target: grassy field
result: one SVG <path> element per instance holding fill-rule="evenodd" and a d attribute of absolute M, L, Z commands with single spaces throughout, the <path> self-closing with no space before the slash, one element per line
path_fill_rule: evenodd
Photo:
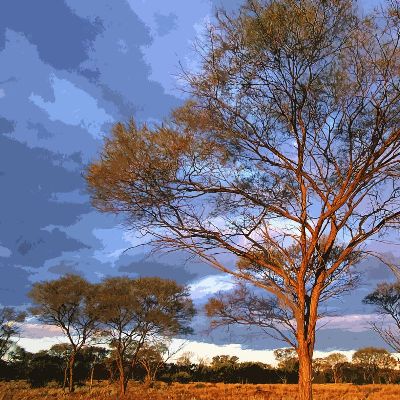
<path fill-rule="evenodd" d="M 161 383 L 157 383 L 154 388 L 145 388 L 141 385 L 132 383 L 126 396 L 125 400 L 265 400 L 293 400 L 297 398 L 296 385 L 252 385 L 196 383 L 188 384 L 176 384 L 168 385 Z M 32 389 L 24 382 L 0 382 L 0 400 L 28 400 L 51 399 L 91 399 L 95 400 L 118 399 L 116 387 L 105 383 L 97 384 L 90 394 L 87 387 L 79 387 L 74 394 L 70 395 L 55 387 Z M 400 400 L 400 385 L 371 385 L 357 386 L 349 384 L 334 384 L 329 385 L 314 385 L 315 400 Z"/>

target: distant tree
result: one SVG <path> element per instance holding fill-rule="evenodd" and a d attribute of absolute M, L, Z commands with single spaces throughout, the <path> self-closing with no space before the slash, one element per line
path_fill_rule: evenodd
<path fill-rule="evenodd" d="M 352 359 L 353 363 L 357 365 L 363 369 L 364 379 L 365 383 L 378 383 L 377 380 L 379 377 L 381 370 L 389 370 L 394 369 L 397 365 L 397 361 L 386 349 L 371 347 L 367 347 L 358 350 L 354 353 Z"/>
<path fill-rule="evenodd" d="M 96 294 L 95 308 L 101 324 L 101 328 L 104 336 L 113 350 L 119 374 L 121 394 L 125 394 L 129 378 L 138 360 L 138 354 L 146 342 L 157 337 L 170 337 L 177 334 L 182 334 L 190 332 L 188 324 L 194 314 L 194 309 L 186 288 L 173 281 L 159 278 L 147 278 L 131 279 L 127 277 L 107 278 L 101 283 Z"/>
<path fill-rule="evenodd" d="M 27 351 L 23 348 L 14 343 L 10 348 L 7 354 L 7 361 L 3 360 L 0 360 L 0 379 L 15 380 L 21 380 L 27 378 L 27 372 L 29 364 L 33 354 Z"/>
<path fill-rule="evenodd" d="M 34 305 L 30 310 L 41 322 L 59 327 L 68 340 L 72 350 L 69 354 L 69 391 L 74 392 L 74 370 L 75 360 L 78 353 L 87 342 L 96 334 L 97 322 L 97 318 L 93 311 L 92 304 L 95 293 L 95 286 L 91 284 L 81 277 L 76 275 L 67 275 L 56 280 L 35 283 L 29 295 Z"/>
<path fill-rule="evenodd" d="M 85 359 L 89 364 L 89 391 L 93 390 L 92 389 L 96 366 L 102 365 L 109 356 L 111 351 L 103 347 L 97 346 L 85 346 L 82 350 Z"/>
<path fill-rule="evenodd" d="M 290 372 L 295 371 L 299 368 L 298 367 L 299 362 L 297 353 L 295 349 L 291 348 L 285 348 L 281 349 L 278 349 L 274 350 L 274 354 L 275 358 L 278 363 L 278 368 Z"/>
<path fill-rule="evenodd" d="M 278 364 L 278 370 L 282 371 L 281 378 L 283 383 L 287 383 L 288 378 L 288 374 L 295 373 L 298 371 L 299 365 L 299 361 L 297 351 L 293 348 L 283 348 L 274 350 L 274 355 L 276 360 Z"/>
<path fill-rule="evenodd" d="M 340 375 L 336 367 L 339 365 L 348 361 L 347 357 L 341 353 L 333 353 L 324 358 L 317 358 L 313 360 L 313 367 L 314 371 L 318 374 L 330 373 L 332 376 L 334 384 L 339 382 Z"/>
<path fill-rule="evenodd" d="M 138 358 L 138 362 L 144 369 L 146 374 L 144 380 L 145 386 L 151 386 L 154 382 L 159 371 L 165 364 L 169 360 L 172 355 L 169 348 L 170 343 L 163 341 L 156 341 L 158 342 L 145 344 L 140 350 L 137 357 Z"/>
<path fill-rule="evenodd" d="M 389 283 L 380 283 L 375 290 L 364 298 L 363 303 L 376 306 L 377 311 L 383 319 L 378 323 L 373 321 L 371 324 L 375 332 L 377 332 L 386 343 L 396 352 L 400 352 L 400 281 L 391 284 Z"/>
<path fill-rule="evenodd" d="M 333 374 L 334 383 L 338 383 L 339 381 L 339 376 L 337 366 L 342 363 L 344 363 L 348 361 L 347 357 L 344 354 L 340 353 L 333 353 L 324 358 L 324 359 L 326 363 L 329 367 L 331 370 Z"/>
<path fill-rule="evenodd" d="M 230 367 L 235 368 L 238 364 L 239 359 L 237 356 L 223 355 L 217 355 L 219 356 L 215 356 L 212 358 L 211 367 L 218 369 L 219 368 Z"/>
<path fill-rule="evenodd" d="M 60 343 L 54 345 L 49 349 L 48 353 L 51 357 L 52 356 L 58 357 L 63 367 L 63 377 L 64 375 L 63 382 L 62 388 L 64 392 L 68 382 L 68 374 L 71 354 L 73 350 L 73 348 L 70 343 Z"/>
<path fill-rule="evenodd" d="M 178 357 L 175 363 L 179 366 L 181 367 L 185 367 L 190 368 L 193 363 L 192 362 L 193 356 L 194 358 L 194 353 L 190 351 L 185 351 Z M 199 365 L 201 362 L 202 361 L 199 361 Z"/>
<path fill-rule="evenodd" d="M 271 376 L 271 372 L 274 371 L 271 365 L 259 362 L 241 362 L 237 369 L 237 378 L 240 383 L 252 383 L 257 384 L 266 383 L 270 383 Z"/>
<path fill-rule="evenodd" d="M 0 309 L 0 359 L 2 359 L 10 348 L 13 343 L 13 337 L 17 336 L 20 332 L 20 324 L 25 320 L 26 314 L 25 312 L 17 312 L 14 308 L 10 307 L 4 307 Z"/>
<path fill-rule="evenodd" d="M 213 381 L 229 383 L 230 382 L 236 382 L 237 378 L 237 369 L 239 366 L 239 358 L 235 356 L 225 355 L 219 355 L 213 357 L 210 366 L 212 373 Z"/>
<path fill-rule="evenodd" d="M 49 352 L 45 351 L 40 351 L 37 353 L 33 354 L 29 362 L 27 370 L 27 379 L 32 387 L 42 387 L 51 381 L 55 381 L 62 385 L 63 379 L 63 374 L 60 368 L 60 360 L 57 356 L 49 354 Z"/>
<path fill-rule="evenodd" d="M 337 377 L 338 382 L 342 383 L 346 383 L 361 384 L 366 383 L 364 376 L 364 372 L 363 368 L 356 364 L 349 362 L 342 362 L 335 365 L 335 369 Z"/>
<path fill-rule="evenodd" d="M 93 203 L 100 211 L 125 214 L 128 226 L 153 237 L 157 249 L 184 250 L 204 260 L 219 270 L 247 283 L 278 299 L 276 313 L 260 311 L 255 317 L 267 315 L 262 321 L 265 331 L 279 336 L 297 351 L 299 358 L 299 400 L 312 399 L 311 373 L 317 322 L 320 317 L 321 302 L 351 287 L 351 269 L 368 240 L 399 224 L 400 212 L 399 194 L 400 120 L 400 31 L 399 4 L 394 0 L 378 15 L 360 16 L 356 0 L 247 0 L 235 15 L 221 12 L 207 31 L 207 38 L 198 46 L 202 63 L 195 73 L 185 73 L 190 100 L 172 114 L 172 118 L 153 128 L 132 123 L 115 125 L 111 138 L 106 141 L 100 160 L 92 163 L 87 176 Z M 248 261 L 241 269 L 223 255 L 228 254 Z M 261 321 L 254 317 L 251 322 L 256 325 Z"/>

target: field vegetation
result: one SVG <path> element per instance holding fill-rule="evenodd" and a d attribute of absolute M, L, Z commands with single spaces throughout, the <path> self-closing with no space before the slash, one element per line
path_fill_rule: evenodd
<path fill-rule="evenodd" d="M 136 382 L 129 382 L 129 390 L 124 399 L 129 400 L 212 400 L 216 399 L 233 400 L 296 400 L 298 396 L 297 385 L 283 384 L 266 384 L 262 385 L 240 384 L 206 383 L 195 383 L 183 384 L 177 383 L 167 384 L 163 382 L 158 382 L 152 387 L 147 387 Z M 0 400 L 28 400 L 51 399 L 62 399 L 66 397 L 73 399 L 91 399 L 95 400 L 118 399 L 118 386 L 105 381 L 96 383 L 90 392 L 88 386 L 77 387 L 76 391 L 67 395 L 59 388 L 49 385 L 44 388 L 32 389 L 24 380 L 15 382 L 0 382 Z M 316 384 L 313 388 L 315 400 L 332 400 L 336 399 L 347 400 L 397 400 L 400 396 L 400 387 L 396 385 L 364 385 L 340 384 Z"/>

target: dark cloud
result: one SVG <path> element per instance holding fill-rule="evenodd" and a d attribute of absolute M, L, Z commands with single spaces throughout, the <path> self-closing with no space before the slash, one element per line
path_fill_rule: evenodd
<path fill-rule="evenodd" d="M 61 275 L 69 274 L 82 275 L 82 272 L 77 269 L 78 266 L 79 268 L 79 263 L 68 263 L 63 261 L 58 264 L 48 268 L 48 272 L 52 273 L 53 274 L 63 276 Z"/>
<path fill-rule="evenodd" d="M 238 10 L 242 5 L 246 3 L 246 1 L 244 0 L 211 0 L 213 5 L 214 9 L 221 9 L 225 10 L 229 12 L 234 12 Z"/>
<path fill-rule="evenodd" d="M 0 16 L 0 46 L 4 48 L 4 32 L 6 28 L 22 33 L 31 43 L 36 45 L 41 59 L 45 62 L 58 69 L 68 69 L 75 68 L 86 59 L 88 49 L 96 35 L 102 30 L 100 22 L 94 23 L 79 17 L 71 11 L 64 1 L 44 0 L 39 1 L 21 0 L 6 0 L 2 2 Z"/>
<path fill-rule="evenodd" d="M 128 273 L 143 277 L 156 276 L 163 278 L 173 279 L 182 284 L 186 284 L 192 280 L 196 277 L 196 275 L 188 271 L 183 267 L 165 264 L 159 262 L 140 261 L 134 262 L 119 267 L 118 271 L 124 273 Z"/>
<path fill-rule="evenodd" d="M 4 136 L 0 136 L 0 184 L 3 189 L 0 199 L 0 207 L 2 211 L 0 218 L 0 244 L 7 248 L 10 254 L 6 261 L 0 263 L 8 277 L 0 281 L 0 290 L 5 293 L 7 302 L 11 302 L 14 295 L 14 305 L 23 298 L 27 286 L 22 283 L 27 281 L 29 273 L 19 267 L 21 266 L 40 268 L 48 258 L 58 257 L 63 251 L 76 251 L 86 246 L 78 240 L 71 238 L 64 232 L 51 225 L 68 225 L 74 222 L 78 214 L 88 210 L 88 204 L 74 204 L 52 201 L 53 192 L 67 192 L 83 185 L 82 177 L 75 172 L 68 171 L 59 165 L 58 157 L 47 151 L 39 149 L 30 149 L 22 144 Z"/>
<path fill-rule="evenodd" d="M 31 287 L 30 272 L 21 267 L 15 265 L 10 259 L 0 258 L 0 274 L 1 278 L 0 283 L 0 304 L 5 306 L 10 305 L 19 305 L 28 303 L 27 293 Z"/>
<path fill-rule="evenodd" d="M 16 123 L 5 118 L 1 118 L 0 116 L 0 134 L 3 133 L 10 133 L 14 131 L 15 124 Z"/>
<path fill-rule="evenodd" d="M 157 30 L 157 32 L 159 36 L 163 36 L 167 34 L 177 27 L 177 16 L 172 13 L 167 14 L 169 15 L 164 15 L 159 13 L 155 13 L 154 16 L 156 24 Z"/>
<path fill-rule="evenodd" d="M 102 20 L 105 30 L 95 38 L 89 52 L 88 57 L 80 66 L 82 74 L 97 84 L 97 87 L 101 89 L 103 99 L 113 103 L 118 109 L 121 118 L 126 121 L 133 116 L 142 121 L 149 119 L 162 119 L 169 114 L 170 110 L 180 104 L 179 99 L 165 94 L 163 87 L 158 83 L 152 81 L 149 77 L 151 73 L 151 66 L 144 61 L 142 48 L 151 44 L 152 40 L 149 29 L 138 17 L 127 2 L 122 1 L 110 2 L 106 0 L 97 0 L 95 8 L 88 3 L 77 0 L 68 0 L 68 4 L 79 15 L 90 20 Z"/>

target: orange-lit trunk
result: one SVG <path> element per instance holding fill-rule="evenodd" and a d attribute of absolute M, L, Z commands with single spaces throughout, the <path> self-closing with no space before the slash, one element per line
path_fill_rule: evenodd
<path fill-rule="evenodd" d="M 303 342 L 298 344 L 298 349 L 297 349 L 299 360 L 299 374 L 298 387 L 299 393 L 298 400 L 312 400 L 313 397 L 312 392 L 312 357 L 313 349 L 308 343 L 303 341 Z"/>

